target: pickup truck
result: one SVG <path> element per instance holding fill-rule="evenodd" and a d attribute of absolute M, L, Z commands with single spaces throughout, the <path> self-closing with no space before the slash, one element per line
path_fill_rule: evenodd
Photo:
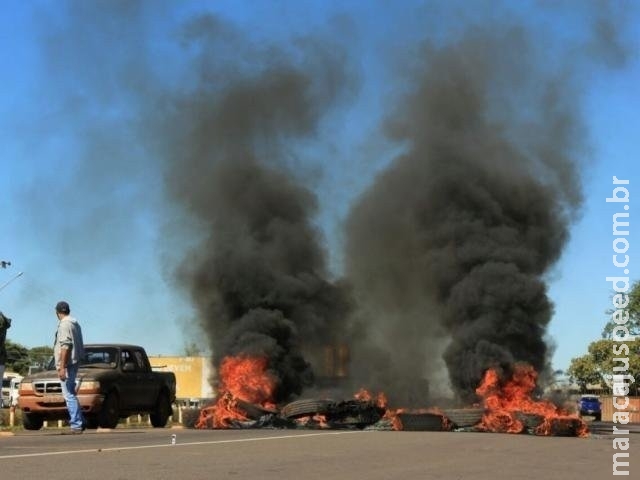
<path fill-rule="evenodd" d="M 76 383 L 76 393 L 84 415 L 86 428 L 115 428 L 120 419 L 136 414 L 149 414 L 152 426 L 158 428 L 164 427 L 172 413 L 172 405 L 175 400 L 176 388 L 176 378 L 173 372 L 153 371 L 144 348 L 136 345 L 116 344 L 86 344 L 84 356 L 81 360 Z M 68 413 L 55 367 L 52 360 L 47 369 L 23 378 L 19 388 L 18 406 L 22 411 L 22 420 L 24 428 L 28 430 L 40 430 L 45 420 L 68 419 Z"/>
<path fill-rule="evenodd" d="M 578 402 L 578 408 L 580 417 L 587 416 L 593 416 L 595 421 L 601 421 L 602 415 L 602 403 L 597 395 L 582 395 Z"/>

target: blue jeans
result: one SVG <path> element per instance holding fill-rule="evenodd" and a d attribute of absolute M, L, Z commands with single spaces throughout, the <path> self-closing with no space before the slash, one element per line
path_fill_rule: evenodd
<path fill-rule="evenodd" d="M 69 422 L 71 429 L 82 429 L 83 427 L 84 420 L 79 402 L 76 395 L 76 385 L 75 383 L 78 371 L 78 364 L 76 364 L 67 366 L 67 377 L 65 381 L 61 381 L 62 393 L 66 403 L 70 418 Z"/>

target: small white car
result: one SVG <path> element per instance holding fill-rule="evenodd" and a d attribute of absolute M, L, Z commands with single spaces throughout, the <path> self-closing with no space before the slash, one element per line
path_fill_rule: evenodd
<path fill-rule="evenodd" d="M 17 397 L 18 387 L 19 383 L 22 378 L 19 374 L 11 372 L 5 372 L 2 381 L 2 387 L 0 397 L 0 407 L 4 408 L 8 408 L 12 405 L 17 405 Z M 14 399 L 16 403 L 14 403 Z"/>
<path fill-rule="evenodd" d="M 9 405 L 13 407 L 17 407 L 18 403 L 19 393 L 19 389 L 20 383 L 23 377 L 19 376 L 20 377 L 15 377 L 11 379 L 9 388 L 10 392 L 9 401 Z"/>

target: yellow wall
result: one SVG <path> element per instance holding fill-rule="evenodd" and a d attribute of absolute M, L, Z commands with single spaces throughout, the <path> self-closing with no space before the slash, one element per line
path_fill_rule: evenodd
<path fill-rule="evenodd" d="M 214 398 L 214 393 L 209 382 L 213 373 L 210 361 L 208 357 L 150 356 L 149 359 L 154 370 L 161 371 L 173 371 L 176 377 L 176 397 L 179 399 Z"/>

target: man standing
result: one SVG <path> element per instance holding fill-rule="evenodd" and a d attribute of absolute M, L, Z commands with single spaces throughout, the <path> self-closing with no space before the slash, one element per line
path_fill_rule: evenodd
<path fill-rule="evenodd" d="M 0 311 L 0 382 L 4 375 L 5 367 L 7 359 L 6 346 L 5 347 L 7 329 L 11 327 L 11 319 L 7 317 Z"/>
<path fill-rule="evenodd" d="M 81 433 L 84 429 L 84 420 L 79 402 L 76 393 L 76 378 L 80 360 L 84 355 L 84 346 L 81 328 L 77 320 L 70 315 L 70 308 L 68 302 L 61 301 L 56 304 L 55 310 L 58 321 L 58 326 L 55 337 L 54 348 L 54 358 L 56 367 L 61 384 L 63 394 L 70 418 L 71 433 Z"/>

